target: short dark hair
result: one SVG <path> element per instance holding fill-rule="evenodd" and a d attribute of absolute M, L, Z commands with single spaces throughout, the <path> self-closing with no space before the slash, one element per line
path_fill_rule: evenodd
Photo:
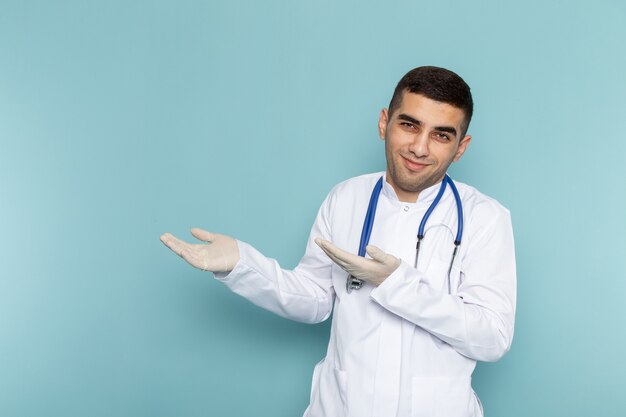
<path fill-rule="evenodd" d="M 470 123 L 473 111 L 473 102 L 470 88 L 460 76 L 453 72 L 443 68 L 431 66 L 421 66 L 413 69 L 403 76 L 396 87 L 388 109 L 389 118 L 400 104 L 404 93 L 408 92 L 422 95 L 432 100 L 449 104 L 462 110 L 465 115 L 465 120 L 462 127 L 462 137 L 466 133 Z"/>

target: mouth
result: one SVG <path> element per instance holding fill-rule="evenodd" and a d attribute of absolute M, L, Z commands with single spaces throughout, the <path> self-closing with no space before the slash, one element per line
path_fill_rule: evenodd
<path fill-rule="evenodd" d="M 414 172 L 419 172 L 423 170 L 431 164 L 429 163 L 423 164 L 425 163 L 420 163 L 412 161 L 402 156 L 401 156 L 403 160 L 405 167 Z"/>

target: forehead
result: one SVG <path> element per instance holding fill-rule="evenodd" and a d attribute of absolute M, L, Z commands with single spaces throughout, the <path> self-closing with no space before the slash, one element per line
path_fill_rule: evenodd
<path fill-rule="evenodd" d="M 403 114 L 410 116 L 418 120 L 427 125 L 446 126 L 452 126 L 458 129 L 464 121 L 465 115 L 463 110 L 450 104 L 437 101 L 430 99 L 423 95 L 407 92 L 405 92 L 399 105 L 394 112 L 393 117 Z"/>

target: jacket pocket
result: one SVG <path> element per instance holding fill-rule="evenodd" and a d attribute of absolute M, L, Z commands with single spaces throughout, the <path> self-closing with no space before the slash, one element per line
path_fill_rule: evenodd
<path fill-rule="evenodd" d="M 480 417 L 474 413 L 475 399 L 473 391 L 471 387 L 471 377 L 454 378 L 432 377 L 413 377 L 412 384 L 411 417 Z"/>
<path fill-rule="evenodd" d="M 305 417 L 342 417 L 347 416 L 347 376 L 346 372 L 327 365 L 324 360 L 315 366 L 313 377 L 310 404 L 304 414 Z"/>

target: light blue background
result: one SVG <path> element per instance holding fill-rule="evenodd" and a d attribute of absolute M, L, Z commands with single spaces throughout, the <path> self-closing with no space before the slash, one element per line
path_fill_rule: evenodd
<path fill-rule="evenodd" d="M 229 292 L 209 274 L 192 269 L 158 242 L 165 230 L 191 241 L 189 229 L 196 226 L 239 237 L 290 268 L 297 264 L 319 203 L 334 184 L 351 176 L 384 169 L 383 145 L 375 132 L 379 109 L 387 105 L 396 82 L 411 67 L 437 64 L 459 72 L 472 87 L 477 110 L 469 132 L 475 137 L 464 159 L 452 169 L 453 175 L 501 201 L 513 214 L 518 258 L 519 294 L 516 334 L 512 350 L 497 364 L 480 364 L 473 381 L 489 416 L 626 416 L 625 376 L 625 222 L 626 7 L 622 1 L 395 1 L 379 2 L 339 1 L 0 1 L 0 7 L 0 416 L 299 416 L 307 405 L 312 367 L 325 353 L 329 324 L 310 326 L 286 321 L 257 308 Z"/>

